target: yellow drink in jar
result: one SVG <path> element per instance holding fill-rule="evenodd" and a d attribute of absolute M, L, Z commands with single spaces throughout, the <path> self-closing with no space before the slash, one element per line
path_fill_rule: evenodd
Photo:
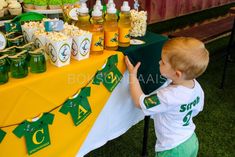
<path fill-rule="evenodd" d="M 123 4 L 123 6 L 121 8 L 120 18 L 118 23 L 119 35 L 119 46 L 122 47 L 128 47 L 130 44 L 130 33 L 131 23 L 131 19 L 130 8 L 128 4 L 128 1 L 124 1 Z"/>
<path fill-rule="evenodd" d="M 77 21 L 76 26 L 83 30 L 87 30 L 86 31 L 90 30 L 90 16 L 88 12 L 89 12 L 88 7 L 87 9 L 86 3 L 81 3 L 81 5 L 79 9 L 78 22 Z"/>
<path fill-rule="evenodd" d="M 116 14 L 116 8 L 114 6 L 110 6 L 107 10 L 107 13 L 105 17 L 104 29 L 105 35 L 105 49 L 110 50 L 117 50 L 118 48 L 118 27 L 117 18 L 118 18 Z"/>
<path fill-rule="evenodd" d="M 101 54 L 103 53 L 104 45 L 104 30 L 103 25 L 104 19 L 103 21 L 102 13 L 98 7 L 95 7 L 92 13 L 91 25 L 91 29 L 90 30 L 92 33 L 91 51 L 91 54 Z"/>

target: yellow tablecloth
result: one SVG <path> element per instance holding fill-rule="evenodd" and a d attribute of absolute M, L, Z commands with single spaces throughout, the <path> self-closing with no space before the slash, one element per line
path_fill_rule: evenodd
<path fill-rule="evenodd" d="M 30 72 L 28 77 L 21 79 L 10 79 L 8 83 L 0 86 L 0 103 L 1 107 L 0 114 L 0 127 L 22 122 L 23 120 L 37 116 L 41 113 L 49 111 L 57 106 L 62 104 L 66 99 L 76 93 L 81 88 L 87 85 L 98 69 L 102 67 L 108 57 L 115 54 L 118 54 L 118 68 L 123 74 L 126 69 L 123 59 L 123 53 L 112 51 L 104 51 L 104 55 L 91 56 L 89 59 L 81 61 L 72 60 L 70 65 L 60 68 L 55 67 L 47 63 L 47 72 L 40 74 L 31 74 Z M 76 127 L 73 123 L 70 115 L 65 115 L 57 111 L 61 108 L 58 108 L 51 112 L 55 116 L 53 124 L 49 126 L 51 145 L 30 156 L 54 156 L 58 157 L 73 156 L 77 153 L 81 145 L 85 139 L 100 112 L 111 94 L 102 84 L 98 86 L 90 83 L 91 90 L 91 94 L 88 99 L 92 109 L 92 113 L 81 124 Z M 28 156 L 27 154 L 24 136 L 20 139 L 15 136 L 12 132 L 16 127 L 15 125 L 1 129 L 8 133 L 7 134 L 0 145 L 0 156 Z"/>

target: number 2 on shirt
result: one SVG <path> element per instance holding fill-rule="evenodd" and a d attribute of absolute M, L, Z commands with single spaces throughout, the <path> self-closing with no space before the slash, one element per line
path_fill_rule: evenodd
<path fill-rule="evenodd" d="M 113 72 L 112 71 L 108 73 L 107 76 L 108 79 L 112 79 L 110 80 L 112 84 L 113 84 L 117 79 Z"/>
<path fill-rule="evenodd" d="M 192 111 L 192 110 L 188 112 L 183 119 L 184 124 L 182 125 L 184 126 L 188 126 L 189 124 L 190 118 L 191 120 Z"/>

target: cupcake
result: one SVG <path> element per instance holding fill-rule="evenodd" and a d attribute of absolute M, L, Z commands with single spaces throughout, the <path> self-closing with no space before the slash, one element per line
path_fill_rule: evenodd
<path fill-rule="evenodd" d="M 24 0 L 23 3 L 24 1 L 24 6 L 29 9 L 34 9 L 34 5 L 32 0 Z"/>
<path fill-rule="evenodd" d="M 73 5 L 78 3 L 78 0 L 64 0 L 67 1 L 67 4 Z M 80 2 L 79 3 L 80 5 Z"/>
<path fill-rule="evenodd" d="M 71 1 L 72 0 L 62 0 L 63 5 L 67 6 L 72 4 Z"/>
<path fill-rule="evenodd" d="M 0 0 L 0 6 L 4 8 L 0 10 L 3 10 L 4 11 L 4 15 L 7 15 L 8 13 L 8 7 L 7 9 L 8 3 L 4 0 Z"/>
<path fill-rule="evenodd" d="M 22 8 L 20 3 L 16 1 L 11 1 L 11 2 L 8 6 L 10 14 L 13 15 L 20 15 L 22 12 Z"/>
<path fill-rule="evenodd" d="M 6 0 L 7 3 L 11 3 L 13 1 L 18 1 L 16 0 Z"/>
<path fill-rule="evenodd" d="M 52 9 L 60 9 L 62 5 L 62 0 L 49 0 L 49 8 Z"/>
<path fill-rule="evenodd" d="M 34 2 L 34 6 L 36 10 L 46 10 L 47 8 L 47 0 L 35 0 Z"/>

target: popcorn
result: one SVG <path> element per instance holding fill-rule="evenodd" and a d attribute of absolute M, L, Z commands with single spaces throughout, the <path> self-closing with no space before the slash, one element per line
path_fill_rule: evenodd
<path fill-rule="evenodd" d="M 40 22 L 26 22 L 28 23 L 24 23 L 22 26 L 28 29 L 35 28 L 41 27 L 40 26 Z"/>
<path fill-rule="evenodd" d="M 37 35 L 45 35 L 45 36 L 49 33 L 44 31 L 46 30 L 38 30 L 34 32 L 35 37 Z"/>
<path fill-rule="evenodd" d="M 34 32 L 40 29 L 44 30 L 43 29 L 45 28 L 39 23 L 41 22 L 28 22 L 26 23 L 25 23 L 21 26 L 24 37 L 26 43 L 29 42 L 31 42 L 33 39 Z"/>
<path fill-rule="evenodd" d="M 80 30 L 79 29 L 78 27 L 73 25 L 70 25 L 67 23 L 64 24 L 64 29 L 76 30 Z"/>
<path fill-rule="evenodd" d="M 77 36 L 82 35 L 90 34 L 90 32 L 82 30 L 78 30 L 73 32 L 73 36 Z"/>
<path fill-rule="evenodd" d="M 74 32 L 79 31 L 79 28 L 73 25 L 68 25 L 70 24 L 66 23 L 64 25 L 64 30 L 62 31 L 65 35 L 70 36 L 72 36 Z"/>
<path fill-rule="evenodd" d="M 144 36 L 146 32 L 147 26 L 147 12 L 145 11 L 141 11 L 139 12 L 135 10 L 132 10 L 130 11 L 131 15 L 131 26 L 130 35 L 134 37 Z"/>
<path fill-rule="evenodd" d="M 66 35 L 60 32 L 53 32 L 48 34 L 48 39 L 54 41 L 63 41 L 68 39 L 69 37 Z"/>

